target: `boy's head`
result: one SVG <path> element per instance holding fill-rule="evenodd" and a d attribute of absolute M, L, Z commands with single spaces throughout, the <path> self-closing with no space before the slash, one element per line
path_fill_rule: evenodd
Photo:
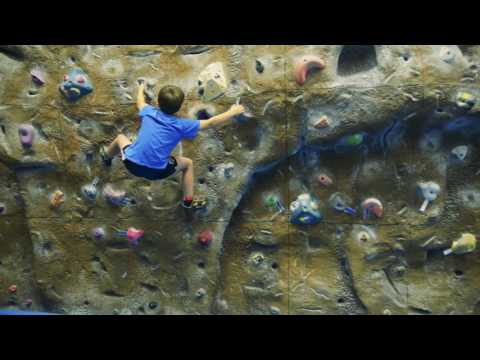
<path fill-rule="evenodd" d="M 168 85 L 160 89 L 158 96 L 158 103 L 161 111 L 167 114 L 174 114 L 180 109 L 184 99 L 184 93 L 180 88 L 176 86 Z"/>

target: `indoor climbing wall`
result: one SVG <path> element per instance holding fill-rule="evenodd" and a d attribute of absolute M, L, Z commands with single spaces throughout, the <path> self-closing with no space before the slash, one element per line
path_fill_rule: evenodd
<path fill-rule="evenodd" d="M 480 45 L 368 45 L 252 46 L 216 45 L 34 46 L 0 45 L 0 309 L 34 310 L 66 314 L 471 314 L 480 313 L 480 263 L 476 246 L 480 208 Z M 183 141 L 173 152 L 194 159 L 196 194 L 208 200 L 205 208 L 187 214 L 181 206 L 181 175 L 154 182 L 130 176 L 117 157 L 109 169 L 103 165 L 98 150 L 122 133 L 134 138 L 138 117 L 135 102 L 139 82 L 145 82 L 145 99 L 154 106 L 159 89 L 166 84 L 180 86 L 187 96 L 178 116 L 204 121 L 238 103 L 245 105 L 246 113 L 233 119 L 230 125 L 201 132 L 194 141 Z"/>

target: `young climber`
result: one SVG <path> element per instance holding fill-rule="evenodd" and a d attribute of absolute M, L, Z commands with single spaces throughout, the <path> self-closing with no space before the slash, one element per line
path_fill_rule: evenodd
<path fill-rule="evenodd" d="M 138 87 L 137 104 L 141 123 L 137 138 L 133 143 L 123 134 L 118 135 L 109 146 L 101 148 L 101 155 L 106 166 L 111 166 L 112 158 L 120 152 L 121 158 L 126 168 L 132 175 L 150 180 L 160 180 L 172 175 L 179 171 L 183 173 L 182 177 L 183 191 L 184 196 L 182 205 L 187 208 L 191 208 L 193 200 L 194 169 L 192 159 L 181 156 L 172 156 L 171 153 L 179 142 L 183 139 L 193 140 L 199 131 L 222 125 L 234 117 L 244 112 L 244 107 L 240 105 L 234 105 L 227 111 L 203 121 L 196 120 L 182 119 L 174 115 L 180 109 L 184 99 L 184 92 L 177 86 L 165 86 L 158 92 L 158 108 L 146 104 L 144 96 L 144 83 L 142 82 Z"/>

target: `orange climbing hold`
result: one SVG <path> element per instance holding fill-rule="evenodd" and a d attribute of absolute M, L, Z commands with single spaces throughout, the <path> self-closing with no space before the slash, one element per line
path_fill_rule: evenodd
<path fill-rule="evenodd" d="M 50 201 L 51 207 L 55 209 L 57 208 L 64 203 L 65 199 L 64 197 L 64 193 L 60 190 L 55 190 L 50 197 Z"/>

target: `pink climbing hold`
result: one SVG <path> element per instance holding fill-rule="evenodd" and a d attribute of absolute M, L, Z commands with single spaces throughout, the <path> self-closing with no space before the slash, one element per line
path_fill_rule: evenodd
<path fill-rule="evenodd" d="M 143 237 L 144 233 L 144 230 L 141 230 L 131 227 L 127 229 L 127 238 L 130 244 L 134 245 L 138 245 L 138 243 L 139 239 Z"/>
<path fill-rule="evenodd" d="M 198 236 L 198 241 L 201 245 L 206 246 L 208 246 L 213 239 L 213 232 L 209 230 L 203 230 Z"/>
<path fill-rule="evenodd" d="M 85 83 L 85 77 L 82 75 L 77 75 L 76 77 L 76 81 L 79 83 L 83 83 L 81 84 Z"/>
<path fill-rule="evenodd" d="M 384 209 L 382 203 L 378 199 L 371 197 L 373 198 L 368 198 L 362 202 L 363 213 L 363 217 L 365 221 L 366 220 L 370 217 L 370 214 L 376 215 L 374 216 L 378 218 L 384 217 L 383 216 Z"/>
<path fill-rule="evenodd" d="M 26 124 L 24 124 L 19 127 L 18 133 L 19 132 L 20 141 L 23 147 L 28 148 L 32 147 L 34 139 L 34 129 L 32 125 Z"/>
<path fill-rule="evenodd" d="M 311 55 L 307 55 L 302 57 L 296 62 L 294 70 L 296 80 L 299 85 L 303 85 L 306 82 L 308 73 L 313 69 L 317 69 L 322 70 L 326 65 L 324 60 L 316 56 Z"/>

